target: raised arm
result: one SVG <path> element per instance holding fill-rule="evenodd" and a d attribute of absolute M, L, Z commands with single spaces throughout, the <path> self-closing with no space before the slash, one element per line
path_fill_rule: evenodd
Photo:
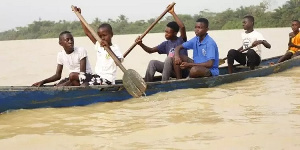
<path fill-rule="evenodd" d="M 142 43 L 142 38 L 141 40 L 140 36 L 135 40 L 138 45 L 140 45 L 143 50 L 150 54 L 151 53 L 153 53 L 158 52 L 158 48 L 156 47 L 151 48 L 147 46 Z"/>
<path fill-rule="evenodd" d="M 63 65 L 58 64 L 57 67 L 55 75 L 52 76 L 39 82 L 34 83 L 32 86 L 36 86 L 38 87 L 43 85 L 47 83 L 53 82 L 58 80 L 61 79 L 62 69 L 63 71 Z"/>
<path fill-rule="evenodd" d="M 180 30 L 180 37 L 185 41 L 187 41 L 186 30 L 184 24 L 179 18 L 175 12 L 174 10 L 174 6 L 173 5 L 172 9 L 169 10 L 169 12 L 173 17 L 180 28 L 179 32 Z"/>
<path fill-rule="evenodd" d="M 93 35 L 91 33 L 83 23 L 80 19 L 80 21 L 81 25 L 85 33 L 94 44 L 98 41 L 93 37 Z M 77 12 L 81 13 L 81 9 L 80 8 L 75 6 L 74 12 L 75 11 L 79 11 Z"/>

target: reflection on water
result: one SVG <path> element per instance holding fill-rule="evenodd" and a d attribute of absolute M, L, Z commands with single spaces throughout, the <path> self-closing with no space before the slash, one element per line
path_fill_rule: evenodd
<path fill-rule="evenodd" d="M 202 149 L 286 149 L 300 149 L 300 129 L 300 68 L 295 68 L 288 71 L 265 77 L 249 79 L 212 88 L 178 90 L 130 100 L 121 102 L 101 103 L 83 107 L 61 108 L 56 109 L 52 108 L 16 111 L 0 115 L 0 149 Z"/>

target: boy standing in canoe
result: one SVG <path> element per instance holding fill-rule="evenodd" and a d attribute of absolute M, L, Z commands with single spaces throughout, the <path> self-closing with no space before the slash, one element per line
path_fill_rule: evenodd
<path fill-rule="evenodd" d="M 175 48 L 175 63 L 181 67 L 183 69 L 187 68 L 188 70 L 189 68 L 189 77 L 193 78 L 202 77 L 217 76 L 219 75 L 219 71 L 218 67 L 219 63 L 219 54 L 217 45 L 215 41 L 209 36 L 207 32 L 209 28 L 209 23 L 207 19 L 205 18 L 199 18 L 196 22 L 195 28 L 195 32 L 196 36 L 190 40 L 180 45 Z M 191 60 L 188 56 L 182 55 L 180 56 L 179 54 L 182 49 L 192 49 L 193 51 L 193 60 Z"/>
<path fill-rule="evenodd" d="M 36 86 L 38 87 L 47 83 L 53 82 L 58 80 L 61 79 L 62 69 L 63 71 L 63 66 L 66 66 L 69 70 L 70 72 L 69 77 L 62 80 L 56 85 L 59 86 L 78 86 L 86 82 L 86 81 L 79 77 L 81 75 L 91 74 L 92 71 L 90 65 L 87 55 L 87 51 L 83 48 L 78 47 L 74 47 L 74 39 L 72 34 L 68 31 L 65 31 L 60 33 L 59 38 L 59 44 L 65 49 L 58 53 L 57 58 L 57 69 L 55 75 L 52 76 L 39 82 L 33 84 L 32 86 Z"/>
<path fill-rule="evenodd" d="M 104 48 L 105 46 L 109 46 L 113 52 L 118 58 L 122 63 L 123 57 L 119 47 L 115 44 L 112 44 L 113 31 L 111 25 L 106 23 L 102 24 L 98 27 L 97 33 L 101 39 L 101 43 L 99 44 L 92 34 L 82 22 L 81 23 L 82 27 L 85 33 L 93 43 L 95 45 L 95 49 L 97 53 L 97 59 L 95 69 L 95 73 L 98 75 L 102 78 L 103 78 L 103 83 L 100 84 L 109 84 L 107 85 L 115 84 L 115 82 L 117 74 L 117 66 L 114 61 L 108 53 Z M 77 7 L 75 7 L 75 11 L 77 11 L 81 14 L 81 9 Z"/>
<path fill-rule="evenodd" d="M 300 34 L 299 32 L 300 24 L 299 20 L 293 20 L 292 23 L 291 27 L 293 32 L 289 33 L 289 37 L 288 50 L 285 55 L 280 58 L 277 63 L 279 63 L 292 58 L 293 54 L 295 56 L 299 55 L 300 51 Z"/>
<path fill-rule="evenodd" d="M 162 42 L 162 43 L 155 47 L 151 48 L 145 45 L 139 36 L 136 40 L 136 44 L 140 45 L 143 50 L 150 54 L 156 52 L 160 54 L 167 54 L 167 57 L 164 62 L 163 62 L 156 60 L 151 60 L 148 65 L 145 77 L 145 81 L 148 82 L 153 82 L 154 78 L 155 72 L 159 72 L 162 73 L 162 81 L 170 80 L 169 79 L 171 76 L 180 79 L 182 75 L 182 73 L 178 65 L 174 65 L 174 51 L 175 47 L 183 43 L 187 40 L 185 27 L 183 23 L 179 18 L 175 12 L 174 10 L 174 6 L 170 9 L 169 13 L 174 17 L 175 21 L 170 22 L 166 25 L 165 32 L 165 37 L 167 41 Z M 183 55 L 187 56 L 188 55 L 186 50 L 182 50 L 180 54 Z M 180 32 L 180 37 L 177 37 L 177 34 L 179 30 Z"/>
<path fill-rule="evenodd" d="M 233 67 L 234 61 L 235 59 L 240 64 L 249 66 L 251 70 L 255 70 L 255 66 L 259 66 L 259 65 L 261 61 L 261 45 L 265 45 L 263 46 L 270 49 L 271 45 L 266 41 L 262 34 L 254 30 L 254 17 L 249 15 L 248 15 L 246 16 L 245 16 L 242 23 L 243 23 L 243 27 L 246 31 L 242 33 L 242 46 L 238 49 L 237 50 L 233 49 L 229 50 L 227 55 L 228 61 L 227 59 L 228 67 L 228 72 L 230 75 L 233 71 Z M 246 52 L 241 52 L 246 49 L 248 49 Z"/>

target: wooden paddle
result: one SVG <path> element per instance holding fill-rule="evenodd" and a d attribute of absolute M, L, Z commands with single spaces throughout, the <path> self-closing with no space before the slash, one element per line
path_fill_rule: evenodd
<path fill-rule="evenodd" d="M 168 13 L 169 10 L 172 9 L 172 8 L 176 3 L 173 2 L 172 4 L 168 5 L 168 6 L 164 12 L 152 23 L 140 37 L 142 40 L 146 34 L 152 29 L 163 16 L 167 13 Z M 123 57 L 125 58 L 132 50 L 137 44 L 136 42 L 124 53 Z"/>
<path fill-rule="evenodd" d="M 226 57 L 222 59 L 219 59 L 219 66 L 225 63 L 225 60 L 227 60 L 227 57 Z M 248 50 L 254 47 L 255 46 L 252 46 L 248 47 L 239 51 L 239 52 L 243 52 Z"/>
<path fill-rule="evenodd" d="M 141 76 L 134 70 L 132 69 L 126 70 L 117 57 L 110 48 L 111 47 L 105 46 L 104 48 L 112 58 L 119 67 L 124 73 L 123 78 L 123 84 L 124 86 L 128 92 L 130 94 L 134 97 L 139 97 L 143 95 L 147 87 L 146 83 L 145 82 Z M 76 10 L 74 6 L 71 6 L 72 9 L 80 20 L 87 28 L 98 42 L 101 43 L 101 39 L 98 35 L 89 25 L 80 13 Z"/>

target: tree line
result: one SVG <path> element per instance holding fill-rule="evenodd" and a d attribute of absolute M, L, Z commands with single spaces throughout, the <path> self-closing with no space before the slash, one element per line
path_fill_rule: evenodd
<path fill-rule="evenodd" d="M 205 10 L 201 11 L 197 14 L 193 15 L 183 14 L 178 14 L 179 18 L 184 22 L 187 31 L 193 31 L 194 29 L 195 22 L 198 18 L 203 17 L 207 18 L 211 24 L 209 26 L 210 30 L 215 30 L 238 29 L 242 28 L 241 23 L 242 18 L 246 15 L 253 15 L 255 18 L 255 27 L 258 28 L 286 27 L 290 26 L 292 20 L 296 19 L 300 19 L 300 0 L 289 0 L 283 5 L 272 11 L 268 11 L 269 4 L 266 0 L 258 5 L 254 5 L 246 7 L 240 7 L 234 10 L 228 9 L 224 11 L 219 13 L 211 12 L 209 10 Z M 0 40 L 15 40 L 30 39 L 53 38 L 57 37 L 60 32 L 66 30 L 71 31 L 74 36 L 85 36 L 79 21 L 70 21 L 62 20 L 55 22 L 56 21 L 40 20 L 34 22 L 24 27 L 17 27 L 8 31 L 0 32 Z M 114 34 L 139 34 L 144 32 L 155 20 L 155 17 L 148 20 L 138 20 L 130 23 L 125 15 L 121 15 L 115 20 L 109 19 L 105 21 L 100 20 L 99 18 L 95 18 L 90 25 L 95 29 L 102 23 L 107 23 L 111 24 L 113 28 Z M 173 21 L 173 16 L 167 16 L 159 22 L 156 25 L 149 33 L 154 33 L 163 32 L 166 24 L 171 21 Z"/>

